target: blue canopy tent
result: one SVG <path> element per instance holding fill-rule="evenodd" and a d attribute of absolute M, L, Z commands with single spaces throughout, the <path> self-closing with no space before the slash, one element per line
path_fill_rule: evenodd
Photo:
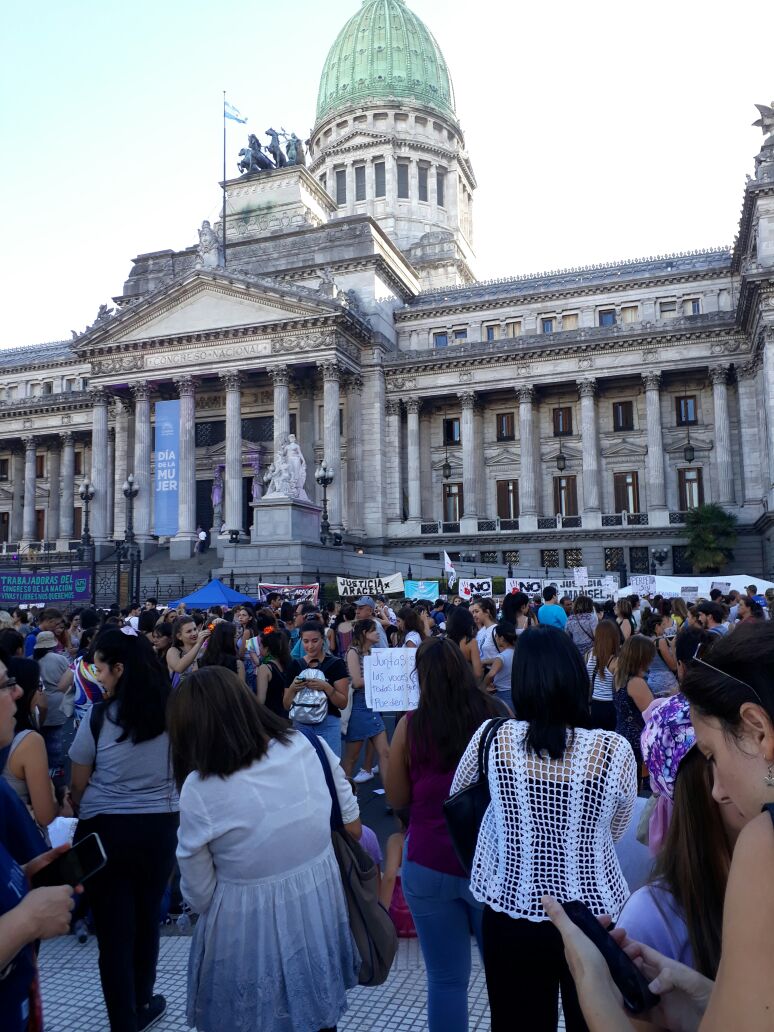
<path fill-rule="evenodd" d="M 217 605 L 230 607 L 245 602 L 256 603 L 255 598 L 236 591 L 223 584 L 220 580 L 214 579 L 192 593 L 179 599 L 168 603 L 169 607 L 173 608 L 182 603 L 192 608 L 206 608 L 213 605 Z"/>

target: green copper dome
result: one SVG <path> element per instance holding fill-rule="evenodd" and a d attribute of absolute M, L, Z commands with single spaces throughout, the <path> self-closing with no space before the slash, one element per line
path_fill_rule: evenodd
<path fill-rule="evenodd" d="M 403 0 L 364 0 L 361 8 L 345 25 L 328 53 L 321 77 L 317 106 L 317 122 L 338 109 L 369 100 L 413 100 L 435 109 L 446 116 L 455 116 L 453 90 L 446 64 L 437 42 L 422 21 L 408 8 Z"/>

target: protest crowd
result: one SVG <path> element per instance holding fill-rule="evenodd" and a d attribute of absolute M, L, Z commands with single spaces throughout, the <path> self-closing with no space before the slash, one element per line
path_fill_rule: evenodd
<path fill-rule="evenodd" d="M 599 601 L 581 591 L 564 598 L 549 584 L 538 594 L 402 599 L 365 595 L 328 602 L 287 598 L 279 591 L 228 606 L 158 606 L 155 599 L 121 609 L 14 608 L 0 615 L 0 1027 L 8 1032 L 42 1031 L 40 940 L 68 934 L 99 943 L 99 968 L 80 975 L 100 980 L 111 1032 L 139 1032 L 162 1024 L 167 1001 L 155 991 L 161 924 L 171 921 L 192 929 L 187 996 L 187 1022 L 200 1031 L 330 1032 L 347 1010 L 347 990 L 386 981 L 399 938 L 417 936 L 427 972 L 427 1023 L 431 1032 L 466 1032 L 472 950 L 481 951 L 493 1030 L 555 1031 L 561 1010 L 567 1032 L 768 1030 L 773 1029 L 774 871 L 774 590 L 711 591 L 706 598 L 624 595 Z M 394 831 L 382 841 L 362 822 L 357 791 L 380 779 Z M 95 843 L 104 858 L 67 884 L 44 873 Z M 632 960 L 645 995 L 628 994 L 610 951 Z M 601 950 L 574 917 L 577 900 L 608 945 Z"/>

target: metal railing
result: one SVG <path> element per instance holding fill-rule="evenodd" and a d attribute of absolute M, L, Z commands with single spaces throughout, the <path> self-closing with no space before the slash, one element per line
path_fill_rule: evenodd
<path fill-rule="evenodd" d="M 685 525 L 688 513 L 685 511 L 669 511 L 669 525 Z"/>
<path fill-rule="evenodd" d="M 602 514 L 602 527 L 629 526 L 647 526 L 649 523 L 649 518 L 647 513 L 643 513 L 620 512 L 620 513 Z"/>

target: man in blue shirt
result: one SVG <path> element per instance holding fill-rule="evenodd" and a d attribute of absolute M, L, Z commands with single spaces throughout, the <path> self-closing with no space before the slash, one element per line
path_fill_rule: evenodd
<path fill-rule="evenodd" d="M 538 623 L 542 625 L 546 625 L 555 627 L 564 631 L 567 621 L 567 616 L 562 606 L 558 604 L 557 597 L 557 589 L 552 586 L 548 586 L 543 589 L 543 595 L 544 603 L 538 610 Z"/>
<path fill-rule="evenodd" d="M 56 634 L 64 624 L 63 614 L 58 610 L 51 608 L 46 608 L 40 614 L 37 627 L 32 628 L 27 635 L 25 641 L 25 657 L 32 658 L 36 646 L 37 636 L 41 631 L 51 631 Z"/>

